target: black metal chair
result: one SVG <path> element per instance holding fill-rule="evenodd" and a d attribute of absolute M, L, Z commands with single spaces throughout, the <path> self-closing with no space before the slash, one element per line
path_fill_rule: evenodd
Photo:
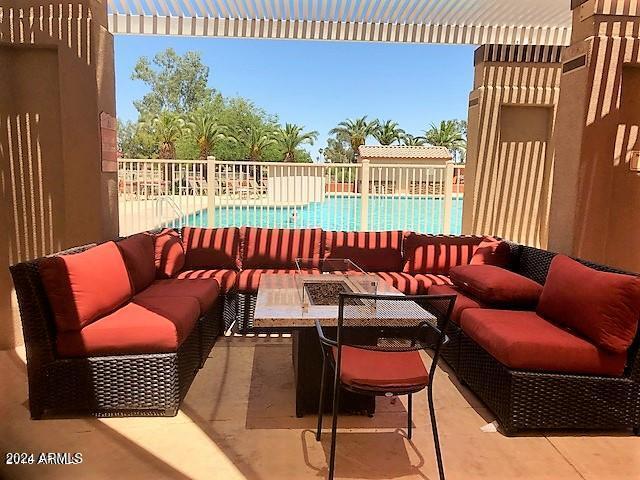
<path fill-rule="evenodd" d="M 434 375 L 442 345 L 448 340 L 445 333 L 455 298 L 449 295 L 437 296 L 411 296 L 352 294 L 340 294 L 337 328 L 323 328 L 317 320 L 316 325 L 323 351 L 323 363 L 316 440 L 320 440 L 322 430 L 327 362 L 334 368 L 333 393 L 333 415 L 328 479 L 333 479 L 335 462 L 337 420 L 341 389 L 364 395 L 408 395 L 408 418 L 407 437 L 412 438 L 412 395 L 426 388 L 440 480 L 445 478 L 433 403 L 432 388 Z M 419 353 L 420 349 L 433 351 L 431 366 L 428 373 Z M 334 338 L 328 338 L 327 332 L 335 334 Z"/>

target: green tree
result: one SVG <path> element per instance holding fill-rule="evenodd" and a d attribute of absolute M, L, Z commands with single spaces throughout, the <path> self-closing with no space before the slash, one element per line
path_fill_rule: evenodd
<path fill-rule="evenodd" d="M 367 138 L 375 133 L 379 124 L 376 120 L 368 122 L 366 116 L 352 120 L 348 119 L 339 123 L 337 127 L 333 128 L 329 133 L 348 141 L 353 152 L 353 161 L 357 161 L 359 147 L 365 144 Z"/>
<path fill-rule="evenodd" d="M 144 159 L 157 157 L 158 151 L 158 143 L 155 137 L 148 129 L 140 127 L 137 122 L 123 121 L 118 120 L 117 127 L 117 133 L 118 149 L 123 158 L 134 159 Z"/>
<path fill-rule="evenodd" d="M 215 117 L 210 113 L 205 110 L 199 110 L 191 116 L 190 120 L 187 124 L 197 144 L 199 151 L 199 159 L 206 160 L 211 154 L 215 145 L 222 139 L 226 138 L 226 127 L 219 125 Z"/>
<path fill-rule="evenodd" d="M 209 68 L 202 63 L 199 52 L 189 51 L 180 57 L 173 49 L 169 48 L 155 55 L 151 61 L 145 56 L 139 58 L 135 66 L 131 79 L 143 81 L 151 90 L 141 100 L 133 102 L 141 115 L 156 115 L 165 110 L 176 112 L 183 115 L 193 112 L 211 98 L 213 90 L 207 86 Z"/>
<path fill-rule="evenodd" d="M 410 134 L 404 133 L 400 141 L 402 146 L 421 146 L 425 145 L 426 141 L 427 140 L 423 137 L 419 136 L 414 136 Z"/>
<path fill-rule="evenodd" d="M 295 162 L 298 158 L 301 145 L 306 144 L 313 145 L 319 134 L 317 131 L 303 132 L 304 127 L 299 126 L 294 124 L 286 123 L 284 128 L 280 128 L 276 135 L 276 139 L 280 147 L 283 151 L 283 161 L 288 162 Z"/>
<path fill-rule="evenodd" d="M 372 133 L 373 137 L 382 145 L 391 145 L 395 142 L 400 143 L 405 134 L 404 130 L 400 128 L 397 122 L 389 120 L 382 122 L 378 122 L 377 128 Z"/>
<path fill-rule="evenodd" d="M 169 111 L 164 111 L 159 114 L 149 118 L 147 121 L 139 123 L 142 128 L 147 128 L 155 137 L 159 147 L 159 158 L 164 159 L 176 159 L 176 143 L 184 133 L 189 131 L 184 120 L 178 115 Z"/>
<path fill-rule="evenodd" d="M 228 135 L 228 137 L 243 145 L 247 152 L 247 159 L 251 161 L 259 161 L 264 159 L 264 155 L 266 150 L 277 143 L 275 137 L 274 130 L 268 126 L 264 125 L 252 125 L 244 129 L 240 129 L 233 133 Z"/>
<path fill-rule="evenodd" d="M 354 160 L 354 153 L 350 146 L 349 142 L 337 134 L 336 138 L 328 138 L 326 147 L 319 150 L 320 154 L 324 157 L 325 161 L 329 163 L 352 163 Z"/>
<path fill-rule="evenodd" d="M 463 129 L 466 123 L 462 124 L 459 120 L 446 120 L 437 125 L 432 123 L 429 129 L 425 131 L 425 139 L 430 145 L 437 146 L 442 146 L 448 148 L 451 152 L 455 161 L 459 162 L 463 161 L 466 148 L 466 135 Z"/>

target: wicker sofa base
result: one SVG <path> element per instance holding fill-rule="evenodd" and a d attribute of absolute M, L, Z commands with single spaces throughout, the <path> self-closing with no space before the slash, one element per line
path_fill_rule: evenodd
<path fill-rule="evenodd" d="M 457 374 L 469 387 L 496 415 L 505 433 L 509 435 L 524 431 L 585 429 L 594 430 L 633 429 L 637 435 L 640 422 L 640 384 L 627 377 L 621 378 L 532 372 L 509 370 L 461 331 L 459 364 Z"/>

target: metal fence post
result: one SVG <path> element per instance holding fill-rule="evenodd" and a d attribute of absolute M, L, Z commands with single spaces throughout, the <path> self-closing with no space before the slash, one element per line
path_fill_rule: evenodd
<path fill-rule="evenodd" d="M 445 167 L 444 190 L 443 217 L 443 234 L 451 234 L 451 223 L 453 200 L 454 163 L 452 162 L 447 162 Z"/>
<path fill-rule="evenodd" d="M 360 231 L 368 231 L 368 207 L 369 203 L 370 177 L 370 161 L 367 159 L 363 159 L 362 162 L 361 189 L 361 204 L 360 227 Z"/>
<path fill-rule="evenodd" d="M 211 228 L 215 228 L 215 205 L 214 201 L 216 181 L 215 182 L 216 166 L 215 157 L 208 155 L 207 160 L 207 227 Z"/>

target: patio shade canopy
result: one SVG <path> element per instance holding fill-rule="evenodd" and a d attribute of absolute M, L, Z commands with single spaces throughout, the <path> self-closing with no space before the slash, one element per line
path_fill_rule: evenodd
<path fill-rule="evenodd" d="M 251 38 L 366 41 L 414 43 L 556 45 L 565 45 L 569 43 L 571 27 L 571 9 L 569 0 L 108 0 L 110 31 L 115 34 L 143 34 Z"/>

